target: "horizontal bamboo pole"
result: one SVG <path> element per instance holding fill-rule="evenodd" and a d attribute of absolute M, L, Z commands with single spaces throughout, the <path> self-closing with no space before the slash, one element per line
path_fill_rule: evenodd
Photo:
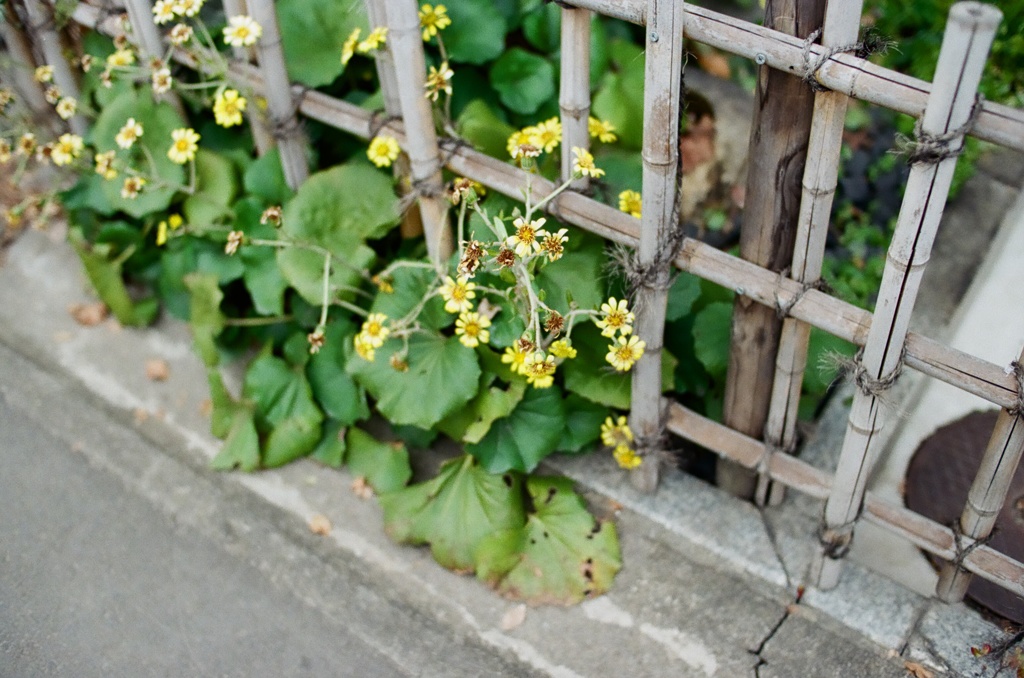
<path fill-rule="evenodd" d="M 687 2 L 685 23 L 686 37 L 724 51 L 751 59 L 763 59 L 769 67 L 800 74 L 805 66 L 803 42 L 794 37 L 692 4 Z M 848 54 L 839 54 L 829 59 L 818 72 L 818 81 L 827 88 L 858 99 L 917 117 L 922 114 L 932 87 L 924 81 L 894 72 Z M 1024 150 L 1024 110 L 985 101 L 981 113 L 971 135 L 1017 150 Z M 638 24 L 645 24 L 645 0 L 570 0 L 569 4 Z M 814 44 L 810 49 L 810 58 L 813 63 L 826 49 Z"/>
<path fill-rule="evenodd" d="M 665 400 L 668 408 L 667 428 L 674 434 L 717 452 L 746 468 L 757 469 L 767 451 L 763 442 L 742 434 L 673 402 Z M 863 519 L 898 535 L 917 546 L 944 559 L 953 560 L 959 549 L 953 531 L 902 506 L 891 503 L 869 491 L 865 497 Z M 1024 595 L 1024 564 L 983 544 L 972 548 L 975 541 L 967 536 L 961 539 L 960 550 L 969 550 L 962 563 L 965 569 L 1009 590 L 1016 595 Z M 772 480 L 818 499 L 827 497 L 831 488 L 830 475 L 793 456 L 773 454 L 766 470 Z"/>
<path fill-rule="evenodd" d="M 748 296 L 758 302 L 773 307 L 780 304 L 789 309 L 790 316 L 858 345 L 864 345 L 871 322 L 871 313 L 814 289 L 805 291 L 799 283 L 765 270 L 697 240 L 687 238 L 675 263 L 678 268 Z M 905 362 L 906 366 L 973 394 L 1002 408 L 1012 408 L 1016 401 L 1016 383 L 1003 367 L 910 331 L 907 338 Z M 614 242 L 635 246 L 639 238 L 640 220 L 578 193 L 565 192 L 550 211 L 560 219 Z M 467 147 L 459 147 L 446 156 L 450 170 L 478 181 L 509 197 L 520 198 L 527 174 L 520 169 Z M 357 106 L 315 91 L 304 92 L 295 85 L 293 92 L 299 98 L 299 109 L 307 117 L 362 138 L 366 138 L 371 113 Z M 75 20 L 86 26 L 113 33 L 113 19 L 99 26 L 102 14 L 94 7 L 80 3 L 74 12 Z M 245 63 L 231 66 L 231 76 L 256 91 L 262 91 L 263 81 L 258 71 Z M 555 184 L 536 176 L 531 189 L 535 203 L 554 191 Z M 395 137 L 403 148 L 407 147 L 404 124 L 395 120 L 382 126 L 382 130 Z M 179 52 L 174 57 L 193 68 L 196 64 Z"/>

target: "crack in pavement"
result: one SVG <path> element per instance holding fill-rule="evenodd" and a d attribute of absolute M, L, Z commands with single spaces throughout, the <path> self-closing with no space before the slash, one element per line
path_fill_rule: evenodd
<path fill-rule="evenodd" d="M 766 646 L 777 633 L 792 614 L 793 605 L 799 605 L 802 599 L 805 590 L 800 586 L 792 603 L 788 604 L 785 609 L 783 614 L 760 642 L 756 649 L 748 649 L 748 653 L 757 658 L 757 662 L 753 667 L 753 674 L 754 678 L 760 678 L 760 668 L 769 664 L 761 655 Z"/>

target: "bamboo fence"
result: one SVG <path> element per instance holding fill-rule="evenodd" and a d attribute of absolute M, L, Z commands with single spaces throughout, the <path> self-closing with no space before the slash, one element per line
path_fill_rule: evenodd
<path fill-rule="evenodd" d="M 643 222 L 572 190 L 558 196 L 557 217 L 615 242 L 639 247 L 640 266 L 671 260 L 677 267 L 786 314 L 765 440 L 755 439 L 661 397 L 659 379 L 635 379 L 632 424 L 644 435 L 652 421 L 784 486 L 825 501 L 818 586 L 834 585 L 852 528 L 860 519 L 879 525 L 951 563 L 940 580 L 939 594 L 945 601 L 961 598 L 971 573 L 995 582 L 1017 595 L 1024 595 L 1024 565 L 984 544 L 1024 447 L 1024 369 L 1009 370 L 908 330 L 909 315 L 944 204 L 957 150 L 966 134 L 1024 151 L 1024 112 L 974 98 L 978 79 L 1000 13 L 990 6 L 966 1 L 953 7 L 934 85 L 875 66 L 841 49 L 854 42 L 861 3 L 831 3 L 819 45 L 698 7 L 668 0 L 572 0 L 564 11 L 563 52 L 578 71 L 560 93 L 564 129 L 576 136 L 589 104 L 580 84 L 586 60 L 579 33 L 589 29 L 590 11 L 644 25 L 648 35 L 645 79 L 644 208 Z M 676 156 L 681 35 L 790 73 L 805 74 L 811 63 L 813 79 L 828 91 L 816 94 L 793 265 L 790 274 L 773 272 L 687 237 L 670 257 L 660 250 L 674 224 L 673 208 L 678 184 Z M 901 364 L 988 400 L 1003 409 L 956 531 L 865 491 L 865 479 L 877 452 L 870 443 L 883 415 L 878 398 Z M 922 141 L 892 244 L 875 313 L 867 312 L 813 288 L 820 274 L 824 234 L 835 184 L 843 114 L 848 96 L 921 117 Z M 389 114 L 397 96 L 401 117 L 375 125 L 373 113 L 318 92 L 283 84 L 262 69 L 240 62 L 231 65 L 231 77 L 256 92 L 281 89 L 302 115 L 366 139 L 372 131 L 393 136 L 408 154 L 431 257 L 437 263 L 452 247 L 441 195 L 442 148 L 423 96 L 425 61 L 414 0 L 368 0 L 389 26 L 388 52 L 396 76 L 385 92 Z M 794 392 L 805 363 L 807 327 L 816 327 L 864 348 L 858 367 L 859 387 L 837 471 L 832 475 L 782 451 L 792 439 Z M 505 195 L 520 198 L 527 172 L 455 143 L 444 148 L 443 166 Z M 650 342 L 650 353 L 656 356 L 664 320 L 664 293 L 655 285 L 644 293 L 637 331 Z M 112 20 L 94 6 L 80 3 L 73 15 L 78 23 L 110 32 Z M 553 193 L 555 183 L 534 176 L 531 199 L 536 202 Z M 649 489 L 656 476 L 637 483 Z M 183 54 L 175 57 L 194 67 Z"/>

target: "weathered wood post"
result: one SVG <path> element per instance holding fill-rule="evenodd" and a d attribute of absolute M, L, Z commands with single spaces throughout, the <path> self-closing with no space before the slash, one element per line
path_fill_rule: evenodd
<path fill-rule="evenodd" d="M 245 116 L 249 123 L 255 147 L 257 154 L 261 156 L 277 145 L 270 131 L 265 116 L 252 101 L 252 105 L 247 107 Z M 224 14 L 228 17 L 249 14 L 245 0 L 223 0 Z M 253 49 L 246 47 L 232 47 L 232 54 L 236 60 L 246 63 L 251 63 L 253 56 Z"/>
<path fill-rule="evenodd" d="M 760 266 L 780 273 L 790 266 L 799 213 L 801 180 L 803 176 L 814 101 L 814 91 L 799 77 L 762 65 L 759 69 L 755 108 L 748 154 L 749 166 L 739 256 Z M 733 311 L 732 337 L 724 403 L 724 424 L 754 438 L 762 438 L 770 402 L 781 323 L 775 309 L 758 304 L 738 290 Z M 805 39 L 822 26 L 826 0 L 767 0 L 764 25 Z M 719 458 L 717 479 L 720 486 L 738 496 L 751 498 L 755 490 L 756 474 Z"/>
<path fill-rule="evenodd" d="M 37 42 L 44 57 L 53 70 L 53 82 L 60 90 L 63 96 L 80 100 L 80 92 L 76 75 L 63 55 L 60 37 L 56 29 L 54 16 L 51 8 L 40 0 L 23 0 L 28 22 L 27 31 L 33 40 Z M 88 130 L 88 125 L 82 114 L 76 113 L 67 121 L 71 131 L 80 136 L 84 136 Z"/>
<path fill-rule="evenodd" d="M 54 110 L 46 101 L 42 87 L 34 79 L 33 75 L 36 65 L 29 41 L 23 31 L 13 6 L 9 3 L 0 8 L 0 34 L 14 63 L 11 67 L 14 88 L 25 103 L 37 124 L 53 125 L 57 122 Z"/>
<path fill-rule="evenodd" d="M 590 45 L 592 12 L 581 8 L 563 7 L 561 11 L 561 51 L 559 100 L 562 130 L 561 181 L 571 178 L 573 163 L 572 147 L 589 149 L 590 143 L 588 123 L 590 108 Z M 589 179 L 583 177 L 573 182 L 572 189 L 586 190 Z"/>
<path fill-rule="evenodd" d="M 938 61 L 933 86 L 910 157 L 912 167 L 895 231 L 888 252 L 883 278 L 868 337 L 854 374 L 858 389 L 854 398 L 834 480 L 824 512 L 820 533 L 821 547 L 815 560 L 812 578 L 820 588 L 832 588 L 838 583 L 842 562 L 852 541 L 854 528 L 861 511 L 867 482 L 878 453 L 876 436 L 885 423 L 885 410 L 880 398 L 902 371 L 904 350 L 911 314 L 949 191 L 956 160 L 978 108 L 976 94 L 985 61 L 1002 14 L 994 6 L 975 2 L 962 2 L 952 6 Z"/>

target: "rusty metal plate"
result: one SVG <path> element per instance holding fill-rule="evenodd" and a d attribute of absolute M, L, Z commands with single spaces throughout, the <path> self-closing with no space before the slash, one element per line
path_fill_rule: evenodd
<path fill-rule="evenodd" d="M 972 413 L 939 429 L 922 443 L 911 460 L 906 477 L 905 500 L 909 508 L 944 525 L 951 525 L 959 519 L 998 415 L 998 411 Z M 1024 563 L 1024 463 L 1016 471 L 1005 503 L 996 521 L 995 533 L 988 543 L 990 547 Z M 985 608 L 1017 623 L 1024 623 L 1024 600 L 999 586 L 974 575 L 967 593 L 968 597 Z M 943 562 L 929 553 L 929 558 L 937 566 Z"/>

